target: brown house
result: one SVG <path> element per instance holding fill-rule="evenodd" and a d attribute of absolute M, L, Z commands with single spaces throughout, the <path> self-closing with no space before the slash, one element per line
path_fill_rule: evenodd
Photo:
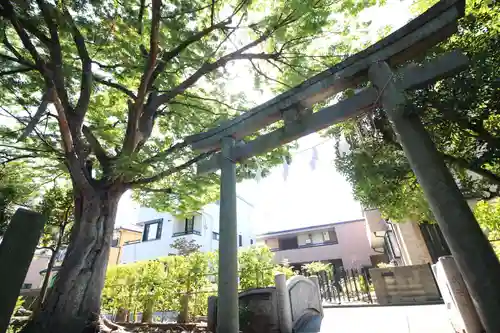
<path fill-rule="evenodd" d="M 129 244 L 133 243 L 140 242 L 142 237 L 142 230 L 138 230 L 130 228 L 118 227 L 114 231 L 112 242 L 109 255 L 108 263 L 108 267 L 119 264 L 122 253 L 122 248 L 125 244 Z"/>
<path fill-rule="evenodd" d="M 266 233 L 257 236 L 257 245 L 267 245 L 275 254 L 275 262 L 279 263 L 283 262 L 287 262 L 297 270 L 304 264 L 316 261 L 329 262 L 338 267 L 342 266 L 345 268 L 359 268 L 365 266 L 371 266 L 372 262 L 370 257 L 378 255 L 370 246 L 364 219 L 354 220 L 287 230 Z"/>

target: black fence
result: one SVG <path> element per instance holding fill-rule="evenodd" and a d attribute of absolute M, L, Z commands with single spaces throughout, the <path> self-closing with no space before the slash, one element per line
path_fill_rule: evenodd
<path fill-rule="evenodd" d="M 323 271 L 317 273 L 319 281 L 321 297 L 324 302 L 333 304 L 366 303 L 374 303 L 375 299 L 374 289 L 368 268 L 354 269 L 345 269 L 342 267 L 338 268 L 335 268 L 330 271 Z"/>

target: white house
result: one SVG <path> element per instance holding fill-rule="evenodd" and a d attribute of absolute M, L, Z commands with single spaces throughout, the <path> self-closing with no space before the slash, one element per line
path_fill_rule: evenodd
<path fill-rule="evenodd" d="M 191 218 L 181 219 L 175 217 L 169 213 L 161 213 L 151 208 L 140 208 L 137 226 L 143 227 L 142 240 L 125 243 L 122 248 L 122 252 L 119 260 L 121 264 L 153 259 L 170 255 L 176 254 L 176 250 L 172 249 L 170 246 L 178 237 L 184 237 L 188 240 L 194 239 L 197 244 L 201 245 L 201 251 L 210 251 L 218 249 L 219 229 L 219 207 L 218 202 L 206 205 L 201 211 L 194 214 Z M 237 196 L 238 241 L 239 247 L 246 247 L 252 245 L 255 240 L 252 230 L 251 220 L 254 206 L 242 198 Z"/>

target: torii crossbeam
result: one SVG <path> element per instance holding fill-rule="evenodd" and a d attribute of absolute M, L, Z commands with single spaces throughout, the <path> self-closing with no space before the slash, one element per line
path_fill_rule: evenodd
<path fill-rule="evenodd" d="M 187 138 L 193 149 L 201 151 L 221 150 L 209 159 L 198 163 L 198 174 L 221 170 L 218 314 L 217 333 L 239 333 L 237 257 L 236 186 L 236 163 L 268 151 L 306 135 L 365 112 L 378 105 L 383 105 L 436 218 L 478 309 L 483 324 L 488 332 L 500 332 L 500 283 L 500 265 L 498 261 L 466 202 L 417 115 L 404 112 L 406 102 L 403 91 L 421 87 L 462 70 L 467 66 L 467 58 L 456 50 L 421 65 L 409 65 L 393 73 L 390 67 L 421 58 L 429 48 L 451 36 L 457 29 L 457 20 L 464 15 L 465 0 L 443 0 L 397 31 L 370 47 L 265 103 L 233 119 L 205 132 Z M 314 113 L 309 111 L 314 104 L 368 80 L 374 85 L 363 90 L 352 97 Z M 235 142 L 281 119 L 285 120 L 284 127 L 236 147 Z"/>

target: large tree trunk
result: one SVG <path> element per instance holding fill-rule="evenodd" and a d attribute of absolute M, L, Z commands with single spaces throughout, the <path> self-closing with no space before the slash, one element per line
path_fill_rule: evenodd
<path fill-rule="evenodd" d="M 123 189 L 109 188 L 80 191 L 75 191 L 75 222 L 72 232 L 69 246 L 54 285 L 49 292 L 41 309 L 21 332 L 25 333 L 81 333 L 93 332 L 97 330 L 97 324 L 100 307 L 101 292 L 103 287 L 109 252 L 118 202 L 123 193 Z"/>

